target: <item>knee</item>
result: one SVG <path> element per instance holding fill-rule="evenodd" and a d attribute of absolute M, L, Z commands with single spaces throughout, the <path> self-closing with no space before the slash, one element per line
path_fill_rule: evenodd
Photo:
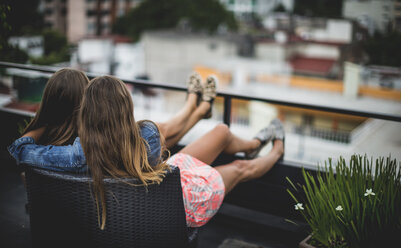
<path fill-rule="evenodd" d="M 214 129 L 216 132 L 225 136 L 228 136 L 230 134 L 230 130 L 228 126 L 225 124 L 221 123 L 217 125 Z"/>
<path fill-rule="evenodd" d="M 232 138 L 231 133 L 229 127 L 225 124 L 221 124 L 223 123 L 219 124 L 213 129 L 213 131 L 216 136 L 214 137 L 220 137 L 220 139 L 224 141 L 223 143 L 228 145 Z"/>

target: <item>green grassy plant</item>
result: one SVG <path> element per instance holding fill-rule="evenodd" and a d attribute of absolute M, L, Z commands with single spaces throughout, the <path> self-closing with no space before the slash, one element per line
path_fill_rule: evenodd
<path fill-rule="evenodd" d="M 319 167 L 316 177 L 303 169 L 303 177 L 306 184 L 296 186 L 287 178 L 293 188 L 287 190 L 296 203 L 296 208 L 302 215 L 311 228 L 313 239 L 322 247 L 390 247 L 382 244 L 400 243 L 401 235 L 401 165 L 395 159 L 380 157 L 374 161 L 365 156 L 353 155 L 348 164 L 341 156 L 334 167 L 331 159 L 325 162 L 325 167 Z"/>

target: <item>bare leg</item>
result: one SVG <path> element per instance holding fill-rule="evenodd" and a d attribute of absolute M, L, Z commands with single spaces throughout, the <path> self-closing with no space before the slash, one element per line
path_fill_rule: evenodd
<path fill-rule="evenodd" d="M 278 160 L 284 151 L 284 146 L 282 140 L 275 140 L 273 146 L 272 150 L 267 155 L 250 160 L 237 160 L 225 165 L 222 165 L 214 167 L 221 175 L 223 179 L 225 186 L 226 190 L 225 192 L 226 194 L 232 190 L 238 183 L 261 177 L 271 169 Z"/>
<path fill-rule="evenodd" d="M 177 134 L 171 136 L 166 139 L 166 145 L 168 148 L 172 147 L 177 144 L 188 131 L 198 122 L 204 117 L 211 107 L 210 103 L 208 102 L 202 101 L 200 104 L 192 114 L 186 119 L 184 124 L 180 126 L 180 131 L 175 133 Z"/>
<path fill-rule="evenodd" d="M 192 156 L 206 163 L 207 164 L 211 164 L 217 157 L 220 153 L 225 152 L 230 154 L 234 154 L 237 152 L 247 151 L 255 149 L 260 145 L 260 141 L 255 139 L 251 140 L 243 140 L 231 133 L 227 125 L 223 124 L 216 125 L 216 127 L 194 142 L 188 145 L 179 152 L 181 152 Z"/>
<path fill-rule="evenodd" d="M 204 118 L 210 118 L 211 112 L 211 104 L 216 96 L 216 84 L 217 79 L 213 76 L 208 77 L 205 84 L 201 84 L 201 79 L 199 75 L 195 73 L 190 77 L 188 85 L 188 92 L 195 92 L 193 93 L 188 93 L 188 100 L 183 108 L 175 117 L 164 123 L 157 123 L 162 137 L 164 137 L 167 148 L 170 148 L 177 144 L 186 133 L 200 120 Z M 197 95 L 202 94 L 202 101 L 197 108 Z"/>
<path fill-rule="evenodd" d="M 160 123 L 156 123 L 159 128 L 160 131 L 162 136 L 166 139 L 167 143 L 168 139 L 178 134 L 186 125 L 189 118 L 196 108 L 197 95 L 193 93 L 189 93 L 188 96 L 187 100 L 184 106 L 174 117 L 169 120 L 165 122 Z"/>

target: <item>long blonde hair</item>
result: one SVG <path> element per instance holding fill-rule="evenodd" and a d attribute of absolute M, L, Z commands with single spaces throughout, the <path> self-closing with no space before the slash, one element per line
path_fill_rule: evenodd
<path fill-rule="evenodd" d="M 77 119 L 80 105 L 84 91 L 89 82 L 88 77 L 81 71 L 70 68 L 65 68 L 59 70 L 52 75 L 46 84 L 39 109 L 35 116 L 26 128 L 24 133 L 46 126 L 45 132 L 38 141 L 38 144 L 47 145 L 63 145 L 72 143 L 78 134 Z"/>
<path fill-rule="evenodd" d="M 122 81 L 112 76 L 102 76 L 91 80 L 84 94 L 79 114 L 78 123 L 79 128 L 78 132 L 81 142 L 92 177 L 93 181 L 93 187 L 99 214 L 99 200 L 102 208 L 102 219 L 100 225 L 100 216 L 99 221 L 100 228 L 104 230 L 106 219 L 106 211 L 105 194 L 103 180 L 104 176 L 111 176 L 116 178 L 129 177 L 137 178 L 145 185 L 162 182 L 168 165 L 159 158 L 160 163 L 155 166 L 151 166 L 148 161 L 146 142 L 141 136 L 139 127 L 135 120 L 133 113 L 133 103 L 130 94 Z"/>

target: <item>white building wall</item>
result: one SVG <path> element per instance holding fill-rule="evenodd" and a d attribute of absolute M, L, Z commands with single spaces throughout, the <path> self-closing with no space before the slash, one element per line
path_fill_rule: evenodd
<path fill-rule="evenodd" d="M 114 72 L 117 77 L 123 79 L 128 79 L 132 80 L 138 76 L 145 74 L 144 53 L 144 48 L 143 44 L 139 43 L 135 44 L 121 43 L 116 45 L 114 51 L 114 60 L 117 64 Z"/>
<path fill-rule="evenodd" d="M 258 43 L 256 44 L 255 45 L 255 57 L 259 59 L 264 59 L 270 61 L 278 62 L 282 62 L 286 60 L 287 56 L 287 47 L 277 43 Z"/>
<path fill-rule="evenodd" d="M 86 13 L 87 9 L 86 5 L 86 1 L 80 0 L 75 0 L 73 1 L 68 1 L 67 8 L 68 8 L 67 19 L 67 38 L 69 42 L 76 43 L 87 34 L 87 22 Z"/>
<path fill-rule="evenodd" d="M 78 43 L 78 48 L 77 50 L 79 63 L 88 65 L 88 69 L 90 72 L 110 74 L 111 63 L 113 62 L 113 58 L 114 48 L 113 41 L 108 39 L 86 39 L 82 40 Z"/>
<path fill-rule="evenodd" d="M 302 43 L 291 45 L 291 46 L 274 43 L 256 43 L 255 46 L 255 58 L 267 61 L 282 63 L 289 59 L 295 55 L 299 55 L 301 56 L 315 58 L 330 59 L 337 60 L 340 56 L 340 52 L 338 47 L 336 46 L 318 44 L 310 43 Z"/>
<path fill-rule="evenodd" d="M 296 52 L 297 54 L 305 57 L 318 58 L 327 59 L 331 59 L 335 60 L 339 58 L 340 54 L 338 47 L 334 46 L 309 43 L 308 44 L 304 43 L 306 44 L 300 44 L 296 46 Z"/>
<path fill-rule="evenodd" d="M 178 84 L 183 83 L 196 65 L 204 65 L 210 62 L 223 61 L 235 55 L 237 49 L 235 43 L 228 40 L 206 36 L 198 35 L 179 35 L 172 32 L 146 32 L 142 37 L 141 41 L 144 45 L 145 55 L 145 63 L 146 71 L 152 80 L 156 81 L 172 83 Z"/>
<path fill-rule="evenodd" d="M 348 43 L 352 42 L 352 25 L 350 21 L 346 20 L 340 20 L 328 19 L 324 28 L 312 28 L 308 26 L 301 26 L 296 29 L 296 33 L 301 37 L 307 40 L 326 42 L 343 43 Z"/>
<path fill-rule="evenodd" d="M 20 37 L 10 37 L 8 41 L 8 43 L 19 48 L 20 49 L 26 52 L 29 56 L 34 57 L 39 57 L 43 56 L 44 52 L 43 36 L 22 36 Z"/>
<path fill-rule="evenodd" d="M 253 0 L 255 1 L 249 0 L 220 0 L 221 3 L 225 5 L 228 10 L 232 11 L 235 15 L 240 16 L 246 14 L 257 13 L 259 16 L 264 17 L 273 11 L 276 6 L 281 3 L 285 7 L 287 11 L 292 11 L 294 6 L 294 0 Z"/>
<path fill-rule="evenodd" d="M 376 30 L 385 31 L 387 25 L 394 17 L 394 0 L 374 0 L 364 1 L 346 0 L 343 4 L 343 16 L 347 18 L 355 19 L 367 27 L 370 33 L 372 33 Z"/>

